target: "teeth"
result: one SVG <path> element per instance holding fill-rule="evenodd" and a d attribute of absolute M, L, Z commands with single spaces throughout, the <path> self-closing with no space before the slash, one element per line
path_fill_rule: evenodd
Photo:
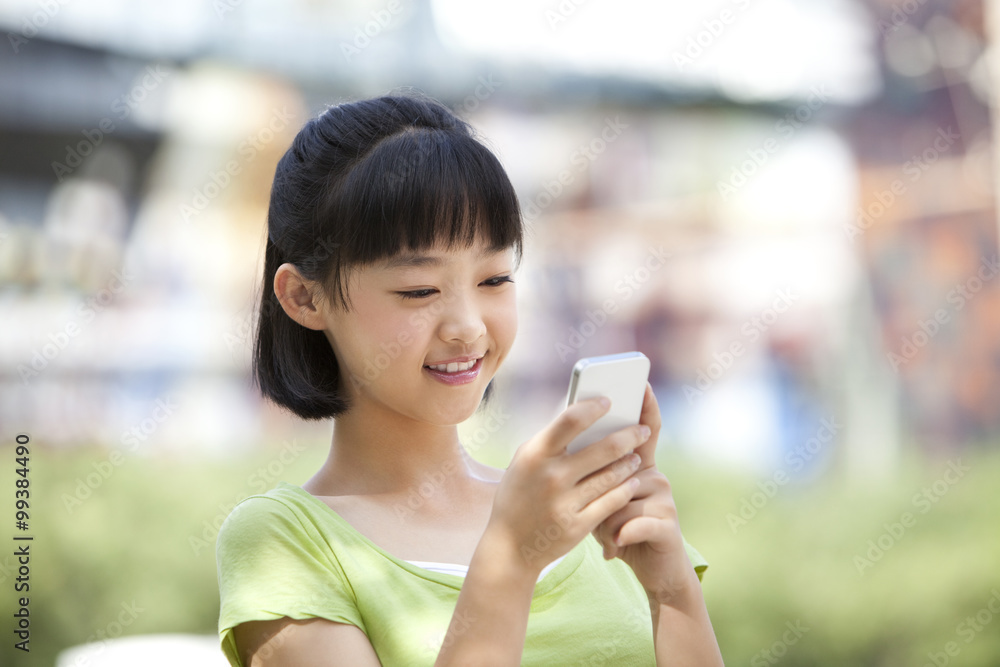
<path fill-rule="evenodd" d="M 445 365 L 430 365 L 429 368 L 440 371 L 451 373 L 468 370 L 474 366 L 477 360 L 471 360 L 471 361 L 464 363 L 453 362 Z"/>

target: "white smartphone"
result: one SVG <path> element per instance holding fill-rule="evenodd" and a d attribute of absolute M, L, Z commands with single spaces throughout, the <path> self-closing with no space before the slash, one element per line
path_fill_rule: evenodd
<path fill-rule="evenodd" d="M 567 445 L 567 452 L 572 453 L 621 429 L 639 422 L 651 361 L 640 351 L 623 353 L 579 359 L 573 368 L 567 400 L 566 407 L 578 401 L 600 396 L 607 396 L 612 401 L 609 411 Z"/>

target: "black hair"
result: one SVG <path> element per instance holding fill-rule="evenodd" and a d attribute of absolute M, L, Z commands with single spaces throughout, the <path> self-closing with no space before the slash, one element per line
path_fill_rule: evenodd
<path fill-rule="evenodd" d="M 325 333 L 300 326 L 283 311 L 272 288 L 276 270 L 285 262 L 293 264 L 306 279 L 316 281 L 331 305 L 349 310 L 352 304 L 344 287 L 352 267 L 380 262 L 408 249 L 415 252 L 443 242 L 447 248 L 472 246 L 479 237 L 486 240 L 491 250 L 514 248 L 518 264 L 522 254 L 522 219 L 515 191 L 499 160 L 477 137 L 473 128 L 441 103 L 419 94 L 386 96 L 331 106 L 303 126 L 276 167 L 270 195 L 260 308 L 253 350 L 253 378 L 264 396 L 305 419 L 329 419 L 344 413 L 350 407 L 337 360 Z M 484 404 L 492 397 L 492 380 L 484 392 Z"/>

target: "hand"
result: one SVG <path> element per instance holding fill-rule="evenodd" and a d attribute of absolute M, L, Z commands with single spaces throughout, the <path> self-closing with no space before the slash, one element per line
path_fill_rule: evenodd
<path fill-rule="evenodd" d="M 669 481 L 655 466 L 655 451 L 661 424 L 660 412 L 651 385 L 647 384 L 639 423 L 650 427 L 650 438 L 635 450 L 642 460 L 634 478 L 639 480 L 639 486 L 627 505 L 604 520 L 592 533 L 604 548 L 604 556 L 607 560 L 618 556 L 631 567 L 650 598 L 666 605 L 680 592 L 698 580 L 685 550 Z"/>
<path fill-rule="evenodd" d="M 659 407 L 650 383 L 647 382 L 638 424 L 647 426 L 650 430 L 650 437 L 633 451 L 641 457 L 639 471 L 656 467 L 655 455 L 662 423 Z"/>
<path fill-rule="evenodd" d="M 623 429 L 573 454 L 564 451 L 567 444 L 609 410 L 595 398 L 577 402 L 569 406 L 542 431 L 518 448 L 498 487 L 486 532 L 492 540 L 499 538 L 504 551 L 511 550 L 519 554 L 526 570 L 537 575 L 546 565 L 568 552 L 603 521 L 626 506 L 636 490 L 626 480 L 636 471 L 641 461 L 631 462 L 631 451 L 644 442 L 638 426 Z"/>

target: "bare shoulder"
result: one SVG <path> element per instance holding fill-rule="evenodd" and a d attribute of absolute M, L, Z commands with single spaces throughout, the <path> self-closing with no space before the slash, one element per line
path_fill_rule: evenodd
<path fill-rule="evenodd" d="M 269 621 L 254 621 L 242 623 L 234 628 L 234 637 L 239 655 L 245 667 L 269 667 L 292 664 L 303 667 L 380 667 L 380 662 L 367 636 L 357 626 L 316 618 L 296 620 L 285 617 Z"/>

